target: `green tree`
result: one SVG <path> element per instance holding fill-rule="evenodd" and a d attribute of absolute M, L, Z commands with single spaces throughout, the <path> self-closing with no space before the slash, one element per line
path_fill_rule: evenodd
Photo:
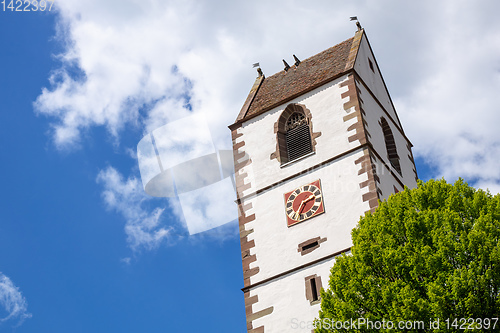
<path fill-rule="evenodd" d="M 351 254 L 339 257 L 332 269 L 328 289 L 322 291 L 321 309 L 315 332 L 349 331 L 354 332 L 372 332 L 384 330 L 375 328 L 376 322 L 391 321 L 393 330 L 388 330 L 389 323 L 384 327 L 389 331 L 402 331 L 397 325 L 401 322 L 414 322 L 413 328 L 404 331 L 423 332 L 457 332 L 464 328 L 475 327 L 475 331 L 500 331 L 500 319 L 497 323 L 494 318 L 500 318 L 500 195 L 493 196 L 488 192 L 474 189 L 461 180 L 452 185 L 442 180 L 431 180 L 426 183 L 420 181 L 416 189 L 406 189 L 381 203 L 374 214 L 367 213 L 352 232 L 353 246 Z M 365 322 L 372 321 L 372 326 L 367 325 L 350 327 L 348 322 L 342 326 L 338 323 L 353 320 L 365 317 Z M 425 328 L 415 328 L 419 322 L 424 322 Z M 335 322 L 340 329 L 327 328 Z M 439 318 L 439 330 L 435 325 Z M 476 324 L 471 325 L 473 318 Z"/>

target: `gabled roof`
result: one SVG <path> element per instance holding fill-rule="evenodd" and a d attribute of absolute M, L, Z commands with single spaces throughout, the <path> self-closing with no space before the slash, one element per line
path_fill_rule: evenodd
<path fill-rule="evenodd" d="M 234 124 L 243 122 L 290 100 L 337 78 L 353 68 L 360 42 L 364 30 L 360 30 L 351 38 L 311 57 L 302 61 L 298 66 L 293 65 L 288 71 L 281 71 L 267 78 L 263 76 L 257 78 Z"/>

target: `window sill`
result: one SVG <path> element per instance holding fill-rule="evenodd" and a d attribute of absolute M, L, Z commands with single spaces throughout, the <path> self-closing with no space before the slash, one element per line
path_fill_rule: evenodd
<path fill-rule="evenodd" d="M 315 154 L 315 151 L 313 151 L 296 159 L 285 163 L 280 165 L 280 168 L 283 168 L 295 163 L 299 161 Z"/>

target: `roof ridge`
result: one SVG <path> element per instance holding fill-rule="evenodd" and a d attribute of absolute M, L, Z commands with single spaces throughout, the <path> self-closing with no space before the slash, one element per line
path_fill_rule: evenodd
<path fill-rule="evenodd" d="M 307 92 L 331 81 L 352 69 L 358 53 L 361 38 L 363 34 L 363 30 L 358 30 L 354 36 L 324 50 L 301 61 L 299 65 L 294 65 L 287 71 L 282 70 L 268 77 L 260 76 L 256 79 L 242 108 L 235 122 L 237 124 L 256 116 Z"/>
<path fill-rule="evenodd" d="M 354 37 L 352 37 L 353 41 L 351 45 L 351 49 L 349 53 L 349 58 L 347 62 L 346 61 L 346 66 L 344 70 L 346 71 L 353 68 L 359 52 L 359 48 L 360 46 L 361 40 L 364 34 L 364 29 L 361 29 L 356 32 Z"/>
<path fill-rule="evenodd" d="M 315 57 L 323 53 L 325 53 L 332 50 L 333 49 L 344 43 L 346 43 L 354 39 L 357 36 L 353 36 L 341 42 L 326 49 L 308 57 L 307 59 L 301 60 L 300 64 L 302 64 L 305 62 L 309 61 L 310 59 Z M 282 70 L 273 74 L 274 75 L 269 76 L 269 78 L 270 78 L 279 74 L 283 72 L 287 73 L 289 71 L 295 68 L 299 68 L 300 66 L 301 65 L 297 66 L 294 64 L 293 64 L 288 71 Z"/>

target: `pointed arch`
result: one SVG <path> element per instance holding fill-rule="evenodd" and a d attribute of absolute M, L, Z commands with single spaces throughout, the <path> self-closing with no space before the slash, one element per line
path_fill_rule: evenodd
<path fill-rule="evenodd" d="M 387 152 L 387 156 L 393 168 L 401 175 L 401 168 L 399 158 L 395 141 L 392 131 L 389 124 L 385 118 L 381 117 L 380 123 L 383 131 L 386 148 Z"/>
<path fill-rule="evenodd" d="M 295 104 L 289 104 L 281 114 L 278 120 L 275 124 L 275 129 L 277 143 L 275 152 L 271 155 L 271 159 L 276 158 L 282 164 L 296 160 L 315 151 L 315 138 L 321 135 L 321 133 L 313 133 L 312 128 L 312 118 L 311 113 L 304 105 L 293 103 Z"/>

